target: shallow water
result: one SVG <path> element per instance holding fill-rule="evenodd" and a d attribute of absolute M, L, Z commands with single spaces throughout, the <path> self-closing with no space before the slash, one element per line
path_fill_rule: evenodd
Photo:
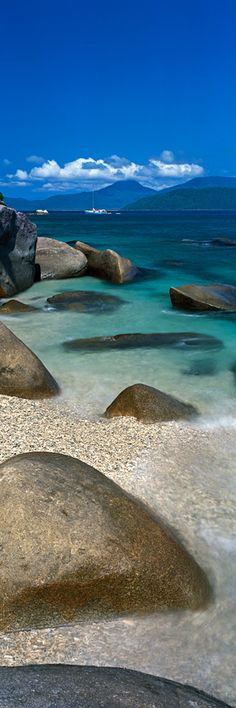
<path fill-rule="evenodd" d="M 123 387 L 136 382 L 147 383 L 197 405 L 202 413 L 212 416 L 236 415 L 236 383 L 230 366 L 236 361 L 235 344 L 236 315 L 202 314 L 188 314 L 172 308 L 169 296 L 169 287 L 187 282 L 208 283 L 213 282 L 236 283 L 236 248 L 207 246 L 202 243 L 220 235 L 236 239 L 236 213 L 219 213 L 159 214 L 122 214 L 102 216 L 91 216 L 74 213 L 49 214 L 45 217 L 36 217 L 39 233 L 68 241 L 75 239 L 85 240 L 101 248 L 110 247 L 131 258 L 140 266 L 150 269 L 149 277 L 123 286 L 115 286 L 90 277 L 60 281 L 47 281 L 36 284 L 19 298 L 36 306 L 40 311 L 18 317 L 4 317 L 4 321 L 39 355 L 59 382 L 65 398 L 76 404 L 81 415 L 98 416 Z M 220 339 L 224 345 L 222 349 L 185 347 L 87 353 L 64 350 L 62 344 L 66 340 L 129 332 L 177 332 L 181 331 L 209 334 Z M 56 312 L 45 308 L 46 298 L 60 292 L 75 289 L 93 290 L 119 296 L 125 303 L 113 313 L 78 313 L 67 311 Z"/>

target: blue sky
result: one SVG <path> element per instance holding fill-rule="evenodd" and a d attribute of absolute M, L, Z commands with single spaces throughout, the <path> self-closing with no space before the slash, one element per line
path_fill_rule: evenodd
<path fill-rule="evenodd" d="M 236 4 L 235 0 L 129 0 L 88 0 L 84 3 L 79 0 L 20 0 L 7 0 L 1 7 L 1 94 L 0 189 L 6 194 L 25 196 L 77 191 L 102 186 L 119 179 L 132 177 L 147 185 L 158 188 L 202 174 L 236 175 L 236 96 L 235 92 L 236 54 L 235 46 Z"/>

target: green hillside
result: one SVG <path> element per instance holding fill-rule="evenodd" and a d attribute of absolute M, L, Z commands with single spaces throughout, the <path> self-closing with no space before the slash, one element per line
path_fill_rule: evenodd
<path fill-rule="evenodd" d="M 201 189 L 185 189 L 181 188 L 161 191 L 154 195 L 140 199 L 127 205 L 124 210 L 236 210 L 236 188 L 212 187 Z"/>

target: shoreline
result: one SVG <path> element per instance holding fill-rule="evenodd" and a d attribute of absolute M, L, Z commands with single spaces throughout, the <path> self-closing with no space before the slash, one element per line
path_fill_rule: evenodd
<path fill-rule="evenodd" d="M 235 630 L 233 616 L 233 557 L 235 553 L 236 529 L 234 514 L 236 498 L 235 470 L 236 448 L 235 429 L 223 426 L 204 428 L 204 419 L 196 424 L 175 422 L 147 425 L 130 418 L 89 420 L 80 418 L 75 407 L 71 407 L 63 398 L 35 401 L 0 396 L 1 425 L 0 436 L 0 462 L 22 452 L 38 450 L 63 453 L 79 458 L 98 469 L 130 493 L 148 504 L 152 511 L 171 527 L 209 576 L 215 593 L 215 600 L 207 610 L 195 612 L 168 612 L 151 615 L 119 617 L 113 620 L 106 619 L 47 629 L 37 629 L 1 635 L 0 663 L 7 666 L 31 663 L 64 663 L 124 666 L 194 685 L 236 706 L 236 687 L 234 683 L 234 638 Z"/>

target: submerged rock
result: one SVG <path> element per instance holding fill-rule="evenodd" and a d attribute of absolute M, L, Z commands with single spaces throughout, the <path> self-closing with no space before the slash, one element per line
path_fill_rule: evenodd
<path fill-rule="evenodd" d="M 99 278 L 107 280 L 116 284 L 120 284 L 131 281 L 135 278 L 139 271 L 138 269 L 132 261 L 126 258 L 121 257 L 118 253 L 110 249 L 100 251 L 88 244 L 78 241 L 75 243 L 75 249 L 77 249 L 86 255 L 88 262 L 88 273 Z"/>
<path fill-rule="evenodd" d="M 79 277 L 85 274 L 87 267 L 87 261 L 86 257 L 82 252 L 76 251 L 67 244 L 63 242 L 52 239 L 48 237 L 39 237 L 37 244 L 36 257 L 36 280 L 51 279 L 59 279 Z"/>
<path fill-rule="evenodd" d="M 70 350 L 100 351 L 114 349 L 154 348 L 163 347 L 178 347 L 183 348 L 190 347 L 194 347 L 202 349 L 214 348 L 218 349 L 223 347 L 223 343 L 218 339 L 210 335 L 203 335 L 198 333 L 184 332 L 177 333 L 173 332 L 167 333 L 134 333 L 120 334 L 109 336 L 86 338 L 80 338 L 73 340 L 64 342 L 64 349 Z"/>
<path fill-rule="evenodd" d="M 211 284 L 213 285 L 198 285 L 192 284 L 190 285 L 184 285 L 177 288 L 170 288 L 170 297 L 173 305 L 178 308 L 186 310 L 203 311 L 213 310 L 228 311 L 236 311 L 236 287 L 231 285 Z"/>
<path fill-rule="evenodd" d="M 187 369 L 182 370 L 183 375 L 196 376 L 211 376 L 215 375 L 216 371 L 216 362 L 211 359 L 201 359 L 191 362 L 189 368 Z"/>
<path fill-rule="evenodd" d="M 34 307 L 26 304 L 14 299 L 10 300 L 1 305 L 0 303 L 0 315 L 10 315 L 25 314 L 29 312 L 37 312 L 37 309 Z"/>
<path fill-rule="evenodd" d="M 48 298 L 47 303 L 56 309 L 67 309 L 80 312 L 112 312 L 120 306 L 125 303 L 125 301 L 115 296 L 100 292 L 86 291 L 74 291 L 70 292 L 64 292 Z"/>
<path fill-rule="evenodd" d="M 27 708 L 194 708 L 227 708 L 227 704 L 191 686 L 174 682 L 145 673 L 120 668 L 71 665 L 45 665 L 31 665 L 11 667 L 0 667 L 0 708 L 18 708 L 23 705 Z"/>
<path fill-rule="evenodd" d="M 0 394 L 29 399 L 34 399 L 50 397 L 59 394 L 59 388 L 56 382 L 37 356 L 0 321 L 0 357 L 1 361 L 0 372 Z"/>
<path fill-rule="evenodd" d="M 7 298 L 28 288 L 33 284 L 35 276 L 35 256 L 37 236 L 37 227 L 23 214 L 0 204 L 0 297 Z"/>
<path fill-rule="evenodd" d="M 160 421 L 167 421 L 186 418 L 199 414 L 195 407 L 185 403 L 153 387 L 138 383 L 128 387 L 121 392 L 105 411 L 105 416 L 109 418 L 120 416 L 132 416 L 143 422 L 152 423 Z"/>
<path fill-rule="evenodd" d="M 163 526 L 144 505 L 131 497 L 110 479 L 92 467 L 79 460 L 60 454 L 32 452 L 14 457 L 0 465 L 0 518 L 2 562 L 0 573 L 0 595 L 2 611 L 0 617 L 0 628 L 5 631 L 58 625 L 82 618 L 93 618 L 128 612 L 157 610 L 167 608 L 188 608 L 194 610 L 205 605 L 211 596 L 207 578 L 199 566 L 178 541 Z"/>

